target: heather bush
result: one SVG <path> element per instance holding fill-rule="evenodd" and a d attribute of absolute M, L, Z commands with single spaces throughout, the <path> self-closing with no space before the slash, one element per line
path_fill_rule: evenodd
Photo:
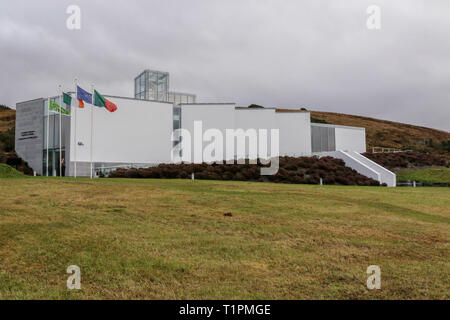
<path fill-rule="evenodd" d="M 9 165 L 19 171 L 22 172 L 27 175 L 33 175 L 33 171 L 28 165 L 28 163 L 21 158 L 15 153 L 15 152 L 10 155 L 6 156 L 2 156 L 7 158 L 6 159 L 5 163 Z"/>
<path fill-rule="evenodd" d="M 261 176 L 260 170 L 263 165 L 259 162 L 256 164 L 249 164 L 247 160 L 245 164 L 235 164 L 231 165 L 225 164 L 188 164 L 184 163 L 178 164 L 160 164 L 159 166 L 142 169 L 120 169 L 112 173 L 109 177 L 140 178 L 190 179 L 192 173 L 196 174 L 194 179 L 216 180 L 225 180 L 267 182 L 305 184 L 318 184 L 321 177 L 324 184 L 359 185 L 380 185 L 377 181 L 368 178 L 345 166 L 342 160 L 329 157 L 318 158 L 316 157 L 280 157 L 279 169 L 277 175 Z"/>

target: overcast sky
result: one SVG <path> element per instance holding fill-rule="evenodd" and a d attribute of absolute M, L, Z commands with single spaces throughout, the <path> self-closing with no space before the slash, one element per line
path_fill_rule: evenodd
<path fill-rule="evenodd" d="M 12 106 L 17 102 L 56 94 L 57 84 L 62 84 L 65 90 L 73 90 L 73 78 L 78 77 L 87 90 L 93 82 L 101 93 L 112 95 L 133 96 L 133 78 L 145 68 L 170 71 L 170 90 L 196 93 L 200 102 L 235 102 L 242 107 L 254 103 L 266 106 L 300 108 L 363 115 L 426 126 L 450 131 L 450 0 L 374 0 L 248 1 L 244 0 L 134 1 L 45 1 L 13 0 L 3 4 L 0 14 L 0 103 Z M 381 7 L 381 30 L 369 30 L 366 26 L 368 15 L 365 10 L 371 3 Z M 69 30 L 66 26 L 68 5 L 78 5 L 81 10 L 81 30 Z"/>

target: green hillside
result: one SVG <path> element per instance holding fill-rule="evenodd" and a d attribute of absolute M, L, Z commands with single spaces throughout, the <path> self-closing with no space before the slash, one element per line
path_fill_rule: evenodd
<path fill-rule="evenodd" d="M 15 169 L 9 166 L 10 165 L 2 164 L 0 162 L 0 178 L 10 178 L 19 177 L 23 177 L 23 174 Z"/>
<path fill-rule="evenodd" d="M 444 167 L 440 167 L 438 168 L 430 168 L 415 170 L 402 170 L 397 172 L 397 180 L 401 181 L 406 180 L 431 182 L 444 183 L 450 183 L 450 168 Z"/>

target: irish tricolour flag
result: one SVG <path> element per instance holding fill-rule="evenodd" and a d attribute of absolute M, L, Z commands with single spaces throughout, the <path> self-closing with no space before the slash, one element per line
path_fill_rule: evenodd
<path fill-rule="evenodd" d="M 99 107 L 103 107 L 107 109 L 108 111 L 113 112 L 117 110 L 117 106 L 115 104 L 108 100 L 103 96 L 95 90 L 94 91 L 94 105 Z"/>

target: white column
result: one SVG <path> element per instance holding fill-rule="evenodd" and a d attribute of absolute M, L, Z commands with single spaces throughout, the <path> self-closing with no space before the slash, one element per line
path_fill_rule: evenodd
<path fill-rule="evenodd" d="M 91 128 L 90 147 L 90 177 L 92 180 L 93 176 L 93 118 L 94 100 L 94 85 L 92 85 L 92 92 L 91 117 Z"/>
<path fill-rule="evenodd" d="M 62 177 L 62 123 L 61 119 L 62 113 L 62 94 L 61 85 L 58 86 L 59 102 L 59 176 Z"/>
<path fill-rule="evenodd" d="M 47 178 L 49 175 L 48 169 L 49 161 L 49 124 L 50 106 L 50 98 L 48 98 L 47 113 L 47 133 L 46 131 L 47 136 L 46 138 L 47 142 L 46 145 L 47 143 L 46 162 L 46 172 Z"/>
<path fill-rule="evenodd" d="M 77 178 L 77 132 L 77 111 L 78 107 L 76 106 L 77 100 L 77 78 L 74 79 L 75 89 L 75 107 L 73 108 L 74 120 L 74 145 L 73 143 L 74 149 L 74 177 Z M 71 108 L 72 110 L 72 105 Z"/>

